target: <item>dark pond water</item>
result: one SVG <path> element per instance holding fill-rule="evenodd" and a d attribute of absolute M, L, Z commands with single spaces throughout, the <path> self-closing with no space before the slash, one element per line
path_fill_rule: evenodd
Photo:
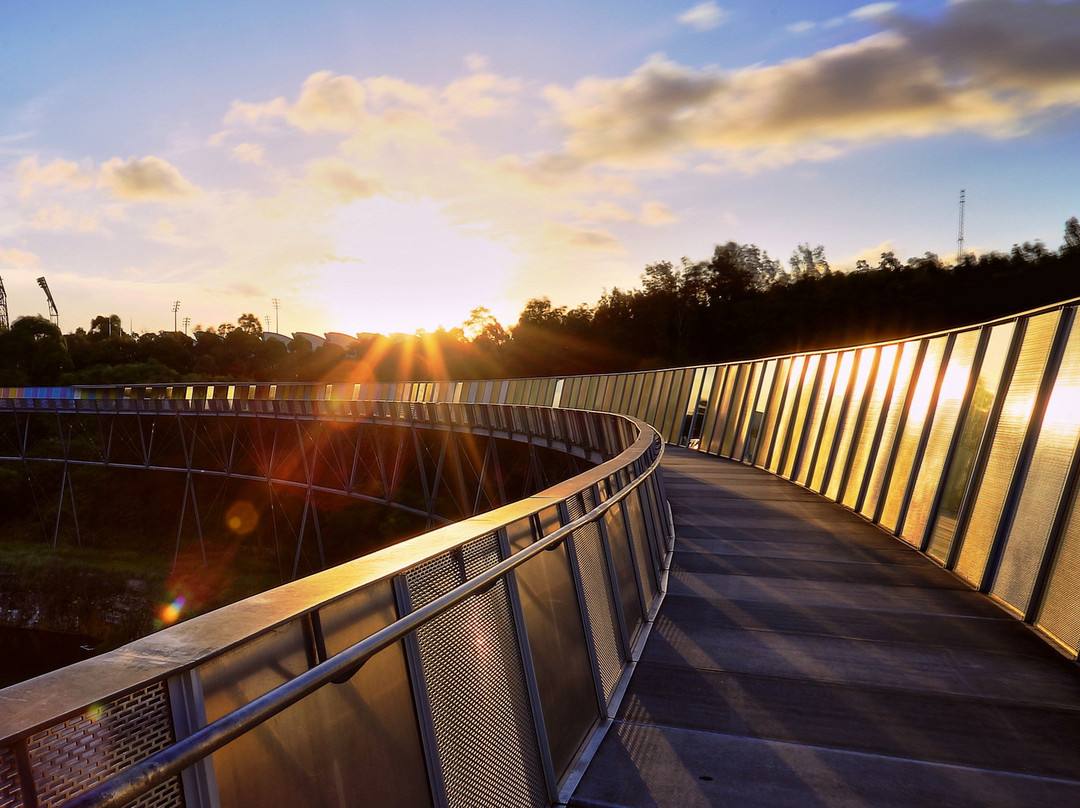
<path fill-rule="evenodd" d="M 0 687 L 5 687 L 73 663 L 94 655 L 92 637 L 31 629 L 0 627 Z"/>

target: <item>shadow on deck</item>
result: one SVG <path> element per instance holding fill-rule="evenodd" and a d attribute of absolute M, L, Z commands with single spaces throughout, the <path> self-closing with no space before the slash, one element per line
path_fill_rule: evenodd
<path fill-rule="evenodd" d="M 993 806 L 1080 805 L 1080 669 L 990 602 L 906 545 L 833 503 L 758 469 L 680 449 L 668 449 L 663 475 L 675 521 L 677 539 L 667 595 L 614 723 L 570 801 L 571 806 L 777 806 Z"/>

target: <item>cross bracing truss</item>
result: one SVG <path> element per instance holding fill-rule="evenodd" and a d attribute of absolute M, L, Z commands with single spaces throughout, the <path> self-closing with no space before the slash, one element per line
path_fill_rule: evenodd
<path fill-rule="evenodd" d="M 205 563 L 204 526 L 225 514 L 225 486 L 259 484 L 265 487 L 264 507 L 270 511 L 275 539 L 281 532 L 293 542 L 291 576 L 327 566 L 319 512 L 329 500 L 377 503 L 421 519 L 425 529 L 457 520 L 523 498 L 600 460 L 599 451 L 582 448 L 573 455 L 543 451 L 545 424 L 526 412 L 504 413 L 507 429 L 478 428 L 463 416 L 441 424 L 373 418 L 317 417 L 313 412 L 265 413 L 228 409 L 170 411 L 99 407 L 77 411 L 64 401 L 51 408 L 38 404 L 0 409 L 0 460 L 20 463 L 32 485 L 45 536 L 55 545 L 61 541 L 62 527 L 80 543 L 75 470 L 85 467 L 182 475 L 174 563 L 184 541 L 197 542 Z"/>

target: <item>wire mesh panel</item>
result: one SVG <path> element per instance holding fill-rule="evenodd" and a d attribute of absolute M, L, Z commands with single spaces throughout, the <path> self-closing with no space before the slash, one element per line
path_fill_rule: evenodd
<path fill-rule="evenodd" d="M 793 479 L 804 485 L 808 483 L 813 467 L 813 460 L 817 455 L 820 437 L 825 418 L 838 363 L 839 355 L 834 352 L 824 356 L 819 371 L 816 393 L 812 401 L 805 433 L 802 439 L 801 459 L 797 461 Z"/>
<path fill-rule="evenodd" d="M 718 453 L 721 457 L 730 457 L 735 441 L 737 424 L 742 411 L 753 365 L 741 364 L 729 367 L 729 374 L 732 378 L 730 392 L 725 391 L 725 408 L 723 414 L 723 427 Z"/>
<path fill-rule="evenodd" d="M 1051 535 L 1065 490 L 1080 434 L 1080 336 L 1074 323 L 1043 417 L 1040 431 L 1013 522 L 1006 540 L 1002 556 L 991 591 L 1024 616 L 1028 613 L 1031 596 Z"/>
<path fill-rule="evenodd" d="M 942 336 L 927 341 L 923 360 L 911 389 L 907 411 L 896 440 L 895 457 L 879 520 L 881 526 L 892 532 L 896 530 L 911 476 L 919 460 L 918 450 L 925 431 L 930 425 L 934 416 L 933 407 L 942 362 L 945 356 L 949 337 Z"/>
<path fill-rule="evenodd" d="M 980 330 L 971 330 L 957 335 L 944 372 L 937 398 L 933 423 L 930 429 L 924 453 L 916 473 L 910 502 L 902 528 L 901 537 L 918 548 L 921 544 L 941 480 L 941 476 L 960 419 L 961 409 L 970 389 L 973 366 L 981 334 Z"/>
<path fill-rule="evenodd" d="M 1074 494 L 1059 542 L 1047 576 L 1047 582 L 1044 596 L 1035 616 L 1034 623 L 1066 647 L 1075 658 L 1080 647 L 1080 500 Z"/>
<path fill-rule="evenodd" d="M 505 580 L 500 581 L 487 591 L 473 596 L 417 629 L 416 636 L 447 800 L 451 808 L 548 805 L 546 786 L 515 627 Z M 440 556 L 405 573 L 411 604 L 417 609 L 499 562 L 500 558 L 497 536 L 492 535 Z"/>
<path fill-rule="evenodd" d="M 556 780 L 561 780 L 569 770 L 593 727 L 602 718 L 585 637 L 584 621 L 573 580 L 567 546 L 564 542 L 552 551 L 539 554 L 515 571 L 514 577 L 529 642 L 548 743 Z M 506 531 L 512 553 L 530 546 L 536 539 L 530 519 L 526 519 L 508 526 Z M 550 508 L 538 514 L 539 535 L 549 535 L 561 526 L 557 509 Z"/>
<path fill-rule="evenodd" d="M 754 417 L 757 399 L 761 386 L 765 363 L 757 362 L 752 365 L 752 370 L 738 418 L 731 455 L 732 459 L 742 460 L 744 456 L 744 448 L 751 439 L 756 437 L 756 429 L 759 421 Z"/>
<path fill-rule="evenodd" d="M 744 455 L 745 460 L 755 465 L 763 465 L 772 441 L 772 431 L 775 425 L 776 412 L 781 396 L 784 375 L 791 360 L 781 359 L 766 363 L 753 415 L 756 422 L 756 429 L 752 428 Z"/>
<path fill-rule="evenodd" d="M 632 543 L 634 548 L 634 556 L 638 578 L 641 582 L 646 601 L 643 605 L 643 610 L 648 614 L 660 592 L 659 582 L 654 565 L 651 561 L 654 555 L 648 539 L 649 531 L 641 501 L 643 495 L 643 487 L 639 487 L 623 501 Z"/>
<path fill-rule="evenodd" d="M 26 740 L 39 805 L 56 805 L 75 796 L 125 768 L 167 747 L 175 741 L 167 690 L 164 682 L 157 682 L 144 689 L 104 704 L 95 705 L 57 725 L 41 731 Z M 147 808 L 163 808 L 183 805 L 183 796 L 179 778 L 174 778 L 152 790 L 133 804 Z"/>
<path fill-rule="evenodd" d="M 965 495 L 969 488 L 991 413 L 1003 383 L 1002 374 L 1016 330 L 1016 322 L 1008 322 L 992 327 L 974 385 L 967 410 L 964 414 L 959 436 L 950 458 L 949 470 L 942 485 L 939 504 L 934 517 L 926 552 L 944 565 L 950 555 Z"/>
<path fill-rule="evenodd" d="M 597 657 L 596 661 L 605 700 L 609 704 L 621 673 L 625 654 L 617 624 L 614 595 L 601 540 L 600 531 L 595 523 L 591 523 L 574 532 L 571 547 L 580 577 L 585 600 L 585 610 Z M 569 520 L 573 521 L 585 514 L 587 505 L 580 495 L 574 495 L 566 503 Z"/>
<path fill-rule="evenodd" d="M 984 473 L 974 503 L 971 517 L 963 537 L 959 558 L 955 568 L 958 574 L 976 585 L 980 584 L 1012 481 L 1042 379 L 1047 359 L 1061 313 L 1054 311 L 1029 318 L 1020 351 L 994 432 Z"/>
<path fill-rule="evenodd" d="M 631 646 L 644 622 L 646 614 L 643 610 L 635 568 L 632 550 L 627 533 L 622 504 L 614 505 L 605 515 L 603 523 L 605 528 L 610 556 L 618 585 L 618 593 L 628 634 L 628 640 Z"/>
<path fill-rule="evenodd" d="M 900 425 L 921 343 L 917 341 L 902 343 L 893 378 L 892 391 L 883 413 L 884 420 L 873 460 L 873 467 L 863 500 L 859 506 L 859 512 L 870 518 L 875 515 L 890 466 L 895 439 Z"/>
<path fill-rule="evenodd" d="M 813 404 L 816 399 L 816 392 L 820 377 L 822 355 L 815 354 L 808 357 L 799 386 L 786 446 L 780 461 L 780 472 L 781 476 L 791 479 L 801 459 L 805 435 L 805 429 L 808 418 L 811 414 Z"/>
<path fill-rule="evenodd" d="M 857 352 L 853 382 L 842 420 L 838 428 L 838 436 L 825 491 L 826 496 L 835 501 L 839 500 L 842 486 L 846 483 L 848 464 L 853 444 L 864 413 L 864 401 L 874 368 L 876 349 L 868 348 Z"/>
<path fill-rule="evenodd" d="M 848 396 L 855 367 L 856 351 L 845 351 L 840 355 L 825 415 L 820 437 L 813 462 L 813 469 L 809 479 L 810 490 L 821 492 L 826 482 L 835 443 L 840 435 L 846 413 L 845 406 Z"/>
<path fill-rule="evenodd" d="M 718 369 L 716 380 L 714 384 L 714 393 L 707 412 L 706 421 L 706 432 L 703 436 L 702 445 L 705 452 L 718 455 L 724 431 L 726 418 L 730 408 L 731 394 L 737 372 L 735 366 L 724 366 Z"/>
<path fill-rule="evenodd" d="M 787 365 L 786 375 L 781 376 L 782 390 L 777 403 L 777 419 L 773 434 L 771 448 L 765 466 L 770 471 L 778 473 L 788 444 L 789 428 L 792 422 L 798 391 L 806 364 L 806 356 L 796 356 Z"/>

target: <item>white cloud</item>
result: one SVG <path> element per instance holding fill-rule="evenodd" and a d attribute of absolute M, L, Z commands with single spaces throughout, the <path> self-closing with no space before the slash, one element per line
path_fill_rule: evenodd
<path fill-rule="evenodd" d="M 38 256 L 27 251 L 16 248 L 0 248 L 0 265 L 8 266 L 20 269 L 28 268 L 37 264 L 40 260 Z"/>
<path fill-rule="evenodd" d="M 707 2 L 701 3 L 684 12 L 677 17 L 678 22 L 689 26 L 699 31 L 711 30 L 723 24 L 728 19 L 728 13 L 711 0 Z"/>
<path fill-rule="evenodd" d="M 897 8 L 898 4 L 894 2 L 878 2 L 863 6 L 852 11 L 847 16 L 853 19 L 863 21 L 880 19 L 890 14 Z"/>
<path fill-rule="evenodd" d="M 118 198 L 133 201 L 169 201 L 186 199 L 199 194 L 199 189 L 182 176 L 179 170 L 163 159 L 153 156 L 141 158 L 130 158 L 125 161 L 115 157 L 102 165 L 98 183 Z"/>
<path fill-rule="evenodd" d="M 669 168 L 685 156 L 702 152 L 720 163 L 778 164 L 836 154 L 863 143 L 901 138 L 919 138 L 966 131 L 996 138 L 1014 137 L 1032 130 L 1044 115 L 1056 110 L 1080 108 L 1080 10 L 1076 4 L 1003 0 L 974 0 L 948 9 L 945 19 L 934 23 L 896 18 L 884 3 L 857 10 L 861 16 L 889 14 L 889 31 L 802 58 L 733 72 L 687 67 L 657 56 L 626 77 L 606 79 L 584 78 L 571 88 L 548 88 L 546 93 L 566 130 L 564 158 L 586 165 L 645 168 L 659 164 Z"/>
<path fill-rule="evenodd" d="M 471 72 L 482 72 L 488 70 L 490 65 L 490 59 L 485 55 L 477 53 L 471 53 L 465 56 L 464 62 L 467 68 Z"/>
<path fill-rule="evenodd" d="M 93 215 L 83 214 L 54 204 L 49 206 L 39 208 L 33 216 L 31 225 L 35 230 L 89 232 L 98 229 L 98 221 Z"/>
<path fill-rule="evenodd" d="M 265 155 L 264 148 L 260 145 L 247 142 L 243 142 L 235 146 L 231 151 L 231 156 L 239 162 L 257 165 L 265 165 Z"/>
<path fill-rule="evenodd" d="M 384 189 L 382 181 L 377 177 L 363 175 L 347 161 L 339 159 L 331 159 L 314 163 L 309 169 L 309 181 L 313 187 L 330 192 L 338 202 L 344 204 L 360 199 L 366 199 L 383 193 Z"/>
<path fill-rule="evenodd" d="M 30 156 L 19 161 L 15 168 L 15 179 L 20 188 L 20 196 L 25 197 L 32 196 L 38 186 L 58 187 L 65 190 L 86 188 L 92 185 L 92 176 L 77 163 L 60 159 L 56 159 L 43 166 L 39 164 L 37 156 Z"/>

